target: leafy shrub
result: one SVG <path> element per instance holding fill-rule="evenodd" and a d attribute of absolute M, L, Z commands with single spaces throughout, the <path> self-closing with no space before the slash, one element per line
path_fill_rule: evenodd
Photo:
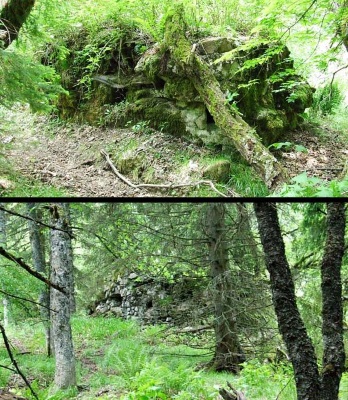
<path fill-rule="evenodd" d="M 346 197 L 348 192 L 348 175 L 341 181 L 333 180 L 329 182 L 326 182 L 319 178 L 315 177 L 308 177 L 305 172 L 292 178 L 290 184 L 285 184 L 282 189 L 278 192 L 270 196 L 271 197 L 275 196 L 288 197 Z"/>
<path fill-rule="evenodd" d="M 296 400 L 296 392 L 291 364 L 281 364 L 277 366 L 272 364 L 261 364 L 257 359 L 244 364 L 238 384 L 239 388 L 245 393 L 248 398 L 259 399 L 269 399 L 274 398 L 290 400 Z"/>

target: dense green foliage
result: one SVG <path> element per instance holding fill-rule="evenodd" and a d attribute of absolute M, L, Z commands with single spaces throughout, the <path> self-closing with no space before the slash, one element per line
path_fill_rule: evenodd
<path fill-rule="evenodd" d="M 18 40 L 7 49 L 0 48 L 0 104 L 10 107 L 17 102 L 29 104 L 33 111 L 51 111 L 55 109 L 58 100 L 73 112 L 60 115 L 67 117 L 75 112 L 76 104 L 90 99 L 97 89 L 93 79 L 94 75 L 107 73 L 110 63 L 118 64 L 121 75 L 128 67 L 134 67 L 134 60 L 130 60 L 130 52 L 121 51 L 125 41 L 131 41 L 126 45 L 140 57 L 153 43 L 163 41 L 165 22 L 173 7 L 172 2 L 154 0 L 148 1 L 113 1 L 109 0 L 57 2 L 50 0 L 37 0 L 33 10 L 20 32 Z M 270 59 L 274 58 L 286 44 L 296 65 L 288 68 L 289 59 L 282 60 L 283 69 L 281 74 L 274 74 L 266 81 L 273 88 L 273 94 L 287 92 L 287 103 L 293 104 L 304 95 L 298 88 L 300 76 L 309 81 L 316 89 L 313 106 L 298 117 L 310 123 L 328 124 L 338 130 L 341 141 L 347 141 L 345 133 L 348 124 L 346 114 L 347 70 L 347 12 L 346 1 L 333 2 L 329 0 L 293 2 L 278 0 L 268 2 L 257 0 L 246 3 L 239 0 L 193 1 L 182 0 L 187 26 L 187 36 L 193 43 L 203 36 L 222 35 L 249 37 L 246 50 L 253 46 L 257 48 L 263 43 L 273 43 L 270 49 L 246 61 L 238 72 L 242 75 L 251 69 L 268 69 Z M 348 190 L 344 175 L 328 183 L 299 174 L 276 194 L 282 196 L 345 196 Z M 110 118 L 114 109 L 107 107 L 103 116 L 96 108 L 108 102 L 108 95 L 99 89 L 95 96 L 100 103 L 93 101 L 86 108 L 86 119 L 104 125 Z M 265 189 L 254 182 L 254 192 L 244 192 L 245 181 L 242 176 L 250 173 L 241 164 L 233 160 L 238 165 L 230 183 L 240 187 L 245 195 L 266 195 Z M 257 77 L 241 85 L 238 91 L 226 94 L 227 101 L 238 111 L 238 103 L 248 97 L 244 93 L 254 93 L 252 87 L 258 81 Z M 124 123 L 129 122 L 127 108 L 137 111 L 132 101 L 118 104 L 114 111 Z M 251 101 L 249 101 L 250 114 L 254 114 Z M 129 31 L 137 33 L 129 40 Z M 147 115 L 141 123 L 149 124 Z M 94 108 L 96 115 L 88 115 Z M 70 90 L 70 94 L 63 87 Z"/>
<path fill-rule="evenodd" d="M 209 267 L 203 221 L 207 203 L 71 203 L 72 223 L 74 227 L 75 276 L 78 313 L 73 319 L 73 331 L 78 367 L 79 385 L 88 385 L 78 398 L 93 399 L 97 393 L 108 389 L 103 398 L 136 399 L 215 399 L 219 388 L 228 380 L 251 399 L 275 398 L 292 400 L 296 398 L 291 366 L 286 359 L 277 359 L 285 349 L 278 332 L 270 296 L 269 284 L 256 234 L 256 222 L 249 205 L 226 204 L 226 221 L 231 277 L 234 286 L 233 303 L 237 318 L 238 332 L 247 360 L 239 377 L 211 371 L 194 371 L 197 364 L 203 365 L 211 359 L 214 339 L 212 329 L 194 333 L 184 333 L 166 324 L 143 327 L 134 322 L 111 318 L 86 316 L 87 307 L 101 294 L 101 289 L 119 276 L 133 272 L 147 274 L 158 280 L 172 283 L 185 276 L 212 294 L 214 287 L 209 277 Z M 294 203 L 278 205 L 288 260 L 291 265 L 299 308 L 319 358 L 322 353 L 321 330 L 321 304 L 319 264 L 322 256 L 325 237 L 325 205 L 320 203 Z M 49 397 L 54 371 L 53 359 L 45 356 L 44 333 L 37 306 L 26 299 L 36 302 L 43 285 L 13 263 L 1 257 L 0 289 L 5 289 L 11 304 L 9 336 L 13 342 L 16 359 L 27 376 L 32 377 L 33 386 L 42 398 L 62 399 L 76 396 L 76 393 L 58 393 Z M 27 224 L 20 216 L 7 215 L 7 248 L 32 266 Z M 0 386 L 6 386 L 11 376 L 10 370 L 1 370 Z M 5 207 L 19 213 L 25 213 L 25 204 L 11 203 Z M 0 350 L 0 365 L 11 365 L 2 344 Z M 345 374 L 341 384 L 342 399 L 347 391 L 347 377 Z M 199 326 L 203 320 L 186 320 L 187 326 Z M 347 276 L 347 254 L 343 261 L 342 276 Z M 348 296 L 348 286 L 345 278 L 343 289 L 343 296 Z M 43 207 L 45 223 L 49 223 L 48 215 Z M 43 228 L 47 240 L 49 228 Z M 210 316 L 202 324 L 212 323 Z M 162 302 L 174 302 L 169 297 Z M 214 312 L 208 306 L 206 312 Z M 4 311 L 0 305 L 0 316 Z M 18 388 L 19 393 L 27 390 Z M 197 308 L 204 309 L 200 303 Z"/>

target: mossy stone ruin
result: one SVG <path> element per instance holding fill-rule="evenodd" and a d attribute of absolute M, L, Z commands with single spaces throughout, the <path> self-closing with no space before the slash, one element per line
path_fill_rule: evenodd
<path fill-rule="evenodd" d="M 69 97 L 62 96 L 59 106 L 60 112 L 64 117 L 72 117 L 92 123 L 101 122 L 116 126 L 123 126 L 127 123 L 135 124 L 140 121 L 147 121 L 151 127 L 185 138 L 192 142 L 222 146 L 230 144 L 217 126 L 191 81 L 182 74 L 170 57 L 168 52 L 136 27 L 109 20 L 102 25 L 96 35 L 81 28 L 66 34 L 65 45 L 69 52 L 63 57 L 57 54 L 58 48 L 53 44 L 48 45 L 43 62 L 54 66 L 61 73 L 63 86 L 70 92 Z M 296 127 L 301 120 L 301 113 L 311 105 L 313 90 L 302 78 L 294 73 L 292 60 L 288 48 L 271 42 L 254 44 L 241 37 L 208 37 L 192 40 L 194 51 L 210 65 L 233 111 L 237 111 L 248 124 L 254 127 L 265 145 L 285 139 L 288 130 Z"/>
<path fill-rule="evenodd" d="M 89 305 L 88 310 L 88 315 L 99 315 L 136 320 L 143 324 L 149 324 L 164 323 L 173 324 L 177 326 L 195 323 L 200 324 L 211 316 L 213 307 L 211 301 L 211 296 L 197 280 L 187 277 L 180 277 L 174 282 L 170 282 L 162 278 L 132 272 L 129 275 L 119 276 L 108 284 L 97 300 Z"/>

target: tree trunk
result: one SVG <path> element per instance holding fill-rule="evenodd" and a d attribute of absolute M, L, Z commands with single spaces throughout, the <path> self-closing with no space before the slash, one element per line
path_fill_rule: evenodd
<path fill-rule="evenodd" d="M 232 248 L 232 252 L 234 259 L 238 262 L 244 259 L 244 263 L 249 261 L 249 263 L 253 265 L 254 276 L 258 276 L 263 269 L 264 271 L 264 266 L 261 261 L 262 255 L 252 229 L 250 217 L 247 207 L 245 203 L 236 203 L 237 212 L 238 218 L 236 222 L 238 230 L 237 232 L 238 242 L 243 243 L 243 247 Z"/>
<path fill-rule="evenodd" d="M 195 53 L 195 49 L 185 37 L 186 28 L 183 16 L 183 6 L 179 4 L 171 15 L 167 17 L 165 32 L 164 48 L 168 49 L 177 67 L 181 69 L 183 74 L 191 80 L 213 118 L 216 124 L 229 139 L 243 157 L 255 170 L 260 177 L 265 183 L 269 189 L 274 189 L 287 178 L 287 174 L 281 165 L 256 136 L 253 129 L 235 112 L 229 106 L 217 80 L 207 64 Z"/>
<path fill-rule="evenodd" d="M 278 322 L 279 329 L 285 343 L 293 366 L 297 391 L 297 400 L 320 400 L 320 380 L 316 357 L 313 345 L 307 333 L 302 319 L 298 310 L 295 298 L 295 289 L 291 273 L 285 253 L 285 249 L 278 220 L 276 205 L 273 203 L 260 202 L 254 204 L 261 240 L 264 251 L 267 269 L 269 270 L 272 292 L 272 297 Z"/>
<path fill-rule="evenodd" d="M 6 249 L 7 245 L 6 224 L 6 218 L 5 211 L 1 210 L 0 211 L 0 246 Z M 8 297 L 4 294 L 3 295 L 3 301 L 2 299 L 3 307 L 3 325 L 5 329 L 9 326 L 10 322 L 10 302 Z M 4 290 L 4 292 L 6 288 L 2 286 L 2 290 Z M 0 203 L 1 206 L 4 206 L 4 203 Z"/>
<path fill-rule="evenodd" d="M 219 371 L 226 370 L 237 374 L 241 369 L 240 364 L 246 360 L 240 345 L 236 330 L 236 317 L 233 311 L 233 306 L 231 302 L 231 294 L 233 290 L 229 267 L 228 250 L 226 244 L 224 216 L 225 218 L 225 205 L 221 203 L 212 203 L 207 205 L 205 224 L 205 233 L 207 237 L 210 265 L 210 272 L 213 283 L 213 293 L 215 312 L 214 331 L 215 329 L 215 354 L 211 364 L 214 370 Z"/>
<path fill-rule="evenodd" d="M 19 31 L 27 19 L 35 3 L 35 0 L 9 0 L 0 11 L 0 39 L 4 48 L 8 47 L 14 40 L 18 37 Z"/>
<path fill-rule="evenodd" d="M 47 268 L 45 258 L 45 240 L 41 226 L 34 221 L 41 221 L 42 221 L 42 212 L 38 203 L 27 203 L 27 208 L 28 216 L 35 220 L 28 220 L 29 234 L 32 252 L 33 264 L 36 271 L 46 276 Z M 45 285 L 39 296 L 39 303 L 43 305 L 40 309 L 40 314 L 45 328 L 46 340 L 47 355 L 51 356 L 50 324 L 50 287 Z"/>
<path fill-rule="evenodd" d="M 69 229 L 67 222 L 66 207 L 59 203 L 51 205 L 52 224 L 61 230 L 52 229 L 50 233 L 51 251 L 51 281 L 63 287 L 68 294 L 66 295 L 54 289 L 51 290 L 51 308 L 55 311 L 51 312 L 52 320 L 52 336 L 54 345 L 55 361 L 55 386 L 59 389 L 65 389 L 76 385 L 75 359 L 73 349 L 72 335 L 70 321 L 70 298 L 72 266 L 69 259 L 69 234 L 65 232 Z"/>
<path fill-rule="evenodd" d="M 71 224 L 71 215 L 70 210 L 69 203 L 62 203 L 62 206 L 64 210 L 64 214 L 66 215 L 67 229 L 69 233 L 69 237 L 67 239 L 67 260 L 70 264 L 70 267 L 69 267 L 72 272 L 70 275 L 69 287 L 70 299 L 70 310 L 71 314 L 75 312 L 76 312 L 75 288 L 74 281 L 74 273 L 73 256 L 72 241 L 71 239 L 73 235 L 72 233 Z"/>
<path fill-rule="evenodd" d="M 345 243 L 345 203 L 328 203 L 327 208 L 327 234 L 324 254 L 321 266 L 321 285 L 323 302 L 322 313 L 322 333 L 324 346 L 323 351 L 322 395 L 322 400 L 338 400 L 339 386 L 345 363 L 345 354 L 343 336 L 343 317 L 342 294 L 341 269 Z"/>

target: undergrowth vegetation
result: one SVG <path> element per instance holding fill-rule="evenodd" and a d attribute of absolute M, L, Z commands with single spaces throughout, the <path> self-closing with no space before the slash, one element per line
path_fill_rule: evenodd
<path fill-rule="evenodd" d="M 37 0 L 32 13 L 22 29 L 18 41 L 8 49 L 0 49 L 0 104 L 10 108 L 18 102 L 29 104 L 34 112 L 57 112 L 57 101 L 61 118 L 77 117 L 77 109 L 81 106 L 84 120 L 105 127 L 111 122 L 120 124 L 129 122 L 131 112 L 137 112 L 136 101 L 115 100 L 106 89 L 96 83 L 96 75 L 105 75 L 116 69 L 120 76 L 127 77 L 127 69 L 133 69 L 142 55 L 155 43 L 161 44 L 164 38 L 165 22 L 172 9 L 172 2 L 156 0 L 137 1 L 89 0 L 73 0 L 69 2 L 56 2 L 52 0 Z M 298 85 L 310 78 L 316 87 L 313 104 L 300 118 L 310 124 L 329 125 L 339 133 L 340 140 L 347 142 L 348 120 L 346 91 L 345 50 L 341 48 L 346 38 L 341 36 L 342 28 L 336 28 L 347 20 L 346 9 L 337 5 L 334 11 L 328 1 L 316 2 L 288 3 L 283 0 L 276 0 L 269 4 L 259 0 L 247 4 L 239 0 L 192 1 L 182 0 L 187 28 L 187 37 L 195 44 L 200 38 L 215 35 L 249 38 L 245 50 L 250 50 L 249 46 L 257 47 L 263 43 L 279 43 L 262 54 L 246 61 L 239 69 L 238 73 L 242 74 L 253 68 L 269 67 L 269 60 L 278 53 L 284 44 L 290 48 L 292 54 L 278 64 L 286 64 L 293 57 L 295 65 L 271 76 L 268 83 L 275 84 L 273 93 L 289 91 L 287 103 L 294 103 L 299 99 L 301 92 L 296 90 Z M 335 179 L 328 181 L 302 173 L 296 176 L 276 192 L 275 196 L 300 197 L 338 197 L 347 196 L 348 189 L 347 172 L 343 168 L 343 173 Z M 263 183 L 255 177 L 250 168 L 232 154 L 233 173 L 228 183 L 243 196 L 265 196 L 269 194 Z M 59 196 L 61 191 L 25 180 L 7 166 L 7 162 L 4 157 L 0 162 L 0 174 L 15 182 L 15 189 L 6 188 L 6 196 Z M 143 131 L 150 127 L 147 114 L 143 121 L 131 123 L 133 130 Z M 259 79 L 256 78 L 238 86 L 240 93 L 248 92 Z M 205 187 L 192 190 L 190 196 L 211 196 L 211 191 Z M 238 92 L 226 94 L 231 107 L 237 107 Z M 160 121 L 155 128 L 165 132 L 169 122 Z M 286 75 L 293 78 L 301 75 L 305 79 L 300 82 L 294 79 L 281 83 Z M 151 184 L 154 172 L 150 168 L 145 179 Z M 312 79 L 318 73 L 321 79 Z M 105 106 L 105 115 L 99 111 Z M 323 12 L 324 18 L 318 17 Z"/>
<path fill-rule="evenodd" d="M 82 400 L 101 399 L 142 400 L 197 400 L 220 399 L 218 391 L 228 380 L 235 387 L 244 392 L 247 398 L 254 400 L 296 400 L 296 394 L 291 365 L 287 363 L 273 364 L 254 359 L 246 362 L 240 376 L 201 370 L 197 370 L 197 365 L 207 361 L 212 357 L 209 334 L 204 342 L 200 342 L 200 348 L 189 347 L 183 344 L 183 338 L 176 334 L 174 329 L 164 325 L 143 327 L 132 321 L 126 321 L 114 318 L 75 316 L 72 321 L 73 332 L 78 368 L 79 393 L 72 391 L 61 391 L 50 396 L 50 387 L 54 374 L 54 360 L 45 356 L 44 345 L 44 333 L 41 325 L 33 320 L 11 328 L 7 331 L 14 345 L 16 358 L 20 367 L 32 383 L 33 388 L 38 392 L 40 399 L 60 400 L 77 398 Z M 14 380 L 11 371 L 3 369 L 0 378 L 0 386 L 5 386 Z M 15 381 L 16 393 L 31 397 L 28 389 L 23 386 L 18 376 Z M 348 392 L 348 376 L 345 374 L 341 383 L 342 399 Z M 0 349 L 0 364 L 7 365 L 9 360 L 3 345 Z"/>

